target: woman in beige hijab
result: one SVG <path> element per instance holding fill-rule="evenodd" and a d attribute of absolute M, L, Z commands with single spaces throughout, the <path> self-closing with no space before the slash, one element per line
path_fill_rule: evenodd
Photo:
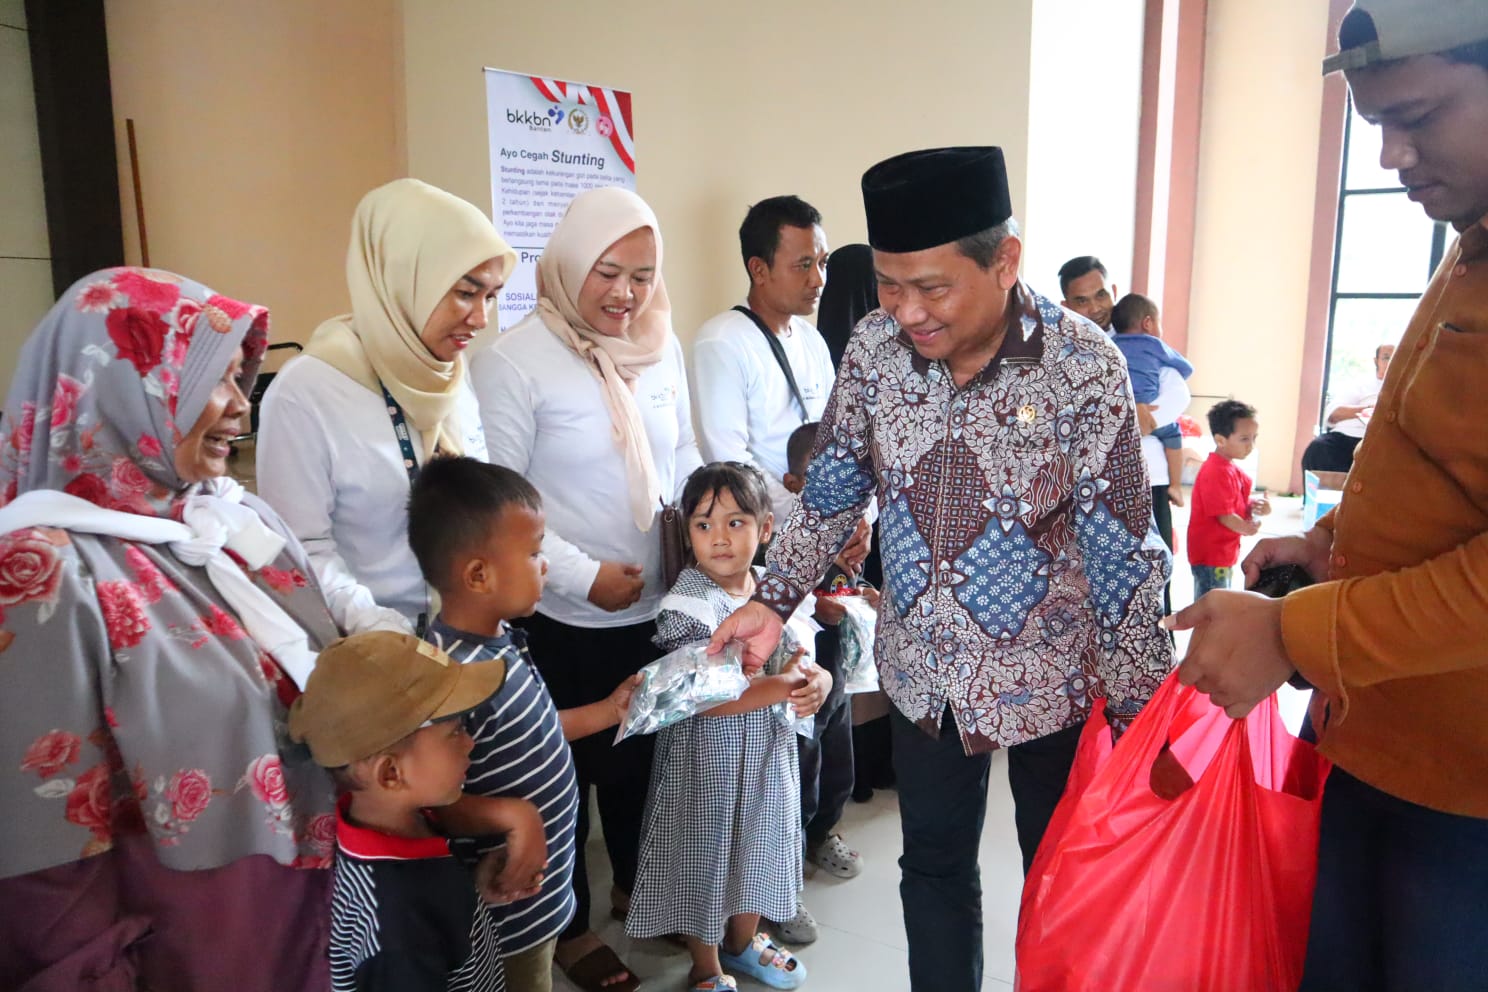
<path fill-rule="evenodd" d="M 279 511 L 309 553 L 334 614 L 353 631 L 382 626 L 412 629 L 421 614 L 430 612 L 426 588 L 407 540 L 406 504 L 412 475 L 433 452 L 486 456 L 478 410 L 466 379 L 466 352 L 497 328 L 489 323 L 491 307 L 517 260 L 484 213 L 468 202 L 417 180 L 400 179 L 367 193 L 354 215 L 346 267 L 353 312 L 326 320 L 311 336 L 305 355 L 287 364 L 264 398 L 257 444 L 258 492 Z"/>
<path fill-rule="evenodd" d="M 662 501 L 674 501 L 685 478 L 702 463 L 693 434 L 682 351 L 670 327 L 670 308 L 662 276 L 662 237 L 654 214 L 642 199 L 627 190 L 606 187 L 577 195 L 553 232 L 538 266 L 539 306 L 492 345 L 473 354 L 471 368 L 491 460 L 525 474 L 544 496 L 549 574 L 537 614 L 525 621 L 534 657 L 560 710 L 595 702 L 660 653 L 651 642 L 661 597 L 660 540 L 656 520 Z M 637 980 L 591 930 L 588 875 L 582 855 L 587 834 L 588 789 L 594 785 L 613 874 L 612 911 L 623 918 L 635 876 L 640 826 L 648 787 L 653 737 L 633 737 L 612 748 L 604 735 L 571 742 L 581 795 L 572 875 L 579 909 L 556 950 L 559 964 L 583 989 L 634 989 Z M 549 873 L 564 870 L 560 858 L 550 859 Z"/>

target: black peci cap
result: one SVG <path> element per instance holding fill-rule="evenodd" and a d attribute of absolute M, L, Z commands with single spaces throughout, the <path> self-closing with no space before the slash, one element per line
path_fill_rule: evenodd
<path fill-rule="evenodd" d="M 877 250 L 893 253 L 914 252 L 946 244 L 999 225 L 1013 216 L 1003 151 L 997 146 L 966 146 L 915 151 L 899 155 L 874 165 L 864 174 L 861 185 L 867 221 L 869 243 Z"/>

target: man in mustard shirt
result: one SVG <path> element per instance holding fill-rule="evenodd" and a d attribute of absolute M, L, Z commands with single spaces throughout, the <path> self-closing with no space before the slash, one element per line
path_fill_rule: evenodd
<path fill-rule="evenodd" d="M 1412 200 L 1459 232 L 1404 333 L 1338 506 L 1304 536 L 1263 541 L 1242 565 L 1249 586 L 1268 565 L 1301 564 L 1319 583 L 1276 601 L 1245 592 L 1216 592 L 1170 620 L 1170 626 L 1195 632 L 1180 675 L 1238 718 L 1298 671 L 1319 690 L 1313 706 L 1323 752 L 1335 762 L 1324 797 L 1317 886 L 1303 990 L 1429 990 L 1437 992 L 1488 988 L 1488 3 L 1483 0 L 1357 0 L 1339 28 L 1340 53 L 1325 62 L 1325 71 L 1344 70 L 1359 115 L 1383 129 L 1382 167 L 1397 170 Z"/>

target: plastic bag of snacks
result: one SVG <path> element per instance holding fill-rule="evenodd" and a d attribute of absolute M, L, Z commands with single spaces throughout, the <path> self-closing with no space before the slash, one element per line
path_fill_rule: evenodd
<path fill-rule="evenodd" d="M 783 672 L 797 652 L 804 649 L 788 625 L 777 648 L 765 665 L 762 674 L 767 675 L 776 675 Z M 814 736 L 815 722 L 814 715 L 803 717 L 797 715 L 793 706 L 787 700 L 774 704 L 771 708 L 777 719 L 800 736 L 809 737 Z M 815 663 L 807 652 L 798 663 L 802 669 L 809 672 L 815 670 Z"/>
<path fill-rule="evenodd" d="M 880 686 L 874 651 L 876 629 L 878 618 L 877 610 L 862 595 L 852 594 L 835 597 L 845 610 L 845 616 L 839 624 L 839 666 L 844 683 L 844 692 L 849 694 L 878 691 Z"/>
<path fill-rule="evenodd" d="M 740 645 L 730 643 L 720 655 L 710 657 L 707 653 L 707 642 L 701 641 L 677 649 L 641 669 L 642 682 L 635 690 L 625 718 L 621 723 L 615 739 L 616 743 L 630 736 L 654 733 L 662 728 L 727 702 L 738 699 L 750 684 L 742 669 Z"/>

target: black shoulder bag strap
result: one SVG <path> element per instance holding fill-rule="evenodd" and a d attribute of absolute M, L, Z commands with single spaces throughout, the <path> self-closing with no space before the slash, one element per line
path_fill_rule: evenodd
<path fill-rule="evenodd" d="M 379 383 L 392 424 L 394 433 L 398 441 L 411 489 L 417 477 L 419 469 L 405 416 L 400 406 L 383 384 Z M 426 611 L 420 614 L 417 621 L 415 634 L 421 639 L 425 636 L 429 617 L 427 586 L 426 584 Z"/>
<path fill-rule="evenodd" d="M 810 420 L 805 403 L 782 345 L 777 336 L 763 321 L 758 315 L 745 305 L 737 305 L 731 309 L 748 317 L 765 337 L 773 355 L 785 376 L 792 395 L 801 412 L 803 425 Z"/>

